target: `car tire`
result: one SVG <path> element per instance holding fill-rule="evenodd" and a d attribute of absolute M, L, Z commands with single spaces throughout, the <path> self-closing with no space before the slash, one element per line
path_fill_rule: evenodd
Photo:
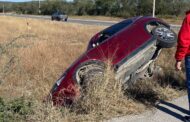
<path fill-rule="evenodd" d="M 65 18 L 64 21 L 67 22 L 68 18 Z"/>
<path fill-rule="evenodd" d="M 160 46 L 162 48 L 170 48 L 174 46 L 175 46 L 175 45 L 177 41 L 177 36 L 175 32 L 169 28 L 164 26 L 157 26 L 159 27 L 155 27 L 152 31 L 153 37 L 154 35 L 157 40 L 157 46 Z"/>

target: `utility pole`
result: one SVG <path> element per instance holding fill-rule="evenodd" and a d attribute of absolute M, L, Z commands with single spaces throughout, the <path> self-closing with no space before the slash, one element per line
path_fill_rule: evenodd
<path fill-rule="evenodd" d="M 4 2 L 3 5 L 3 15 L 5 12 L 4 8 L 6 8 L 4 6 Z"/>
<path fill-rule="evenodd" d="M 41 14 L 41 5 L 40 0 L 39 1 L 39 7 L 38 5 L 39 9 L 38 13 Z"/>
<path fill-rule="evenodd" d="M 139 0 L 136 0 L 136 4 L 137 14 L 138 17 L 141 13 L 140 12 L 140 4 Z"/>
<path fill-rule="evenodd" d="M 156 0 L 153 0 L 153 11 L 152 16 L 155 17 L 155 12 Z"/>

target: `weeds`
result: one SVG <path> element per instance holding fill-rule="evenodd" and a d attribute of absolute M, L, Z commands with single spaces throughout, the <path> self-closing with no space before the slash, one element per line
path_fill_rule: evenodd
<path fill-rule="evenodd" d="M 87 120 L 91 120 L 95 119 L 94 121 L 100 120 L 111 117 L 112 116 L 119 116 L 135 112 L 139 112 L 139 110 L 133 101 L 129 100 L 126 96 L 124 96 L 122 88 L 122 83 L 118 81 L 115 80 L 113 70 L 109 64 L 108 65 L 104 73 L 104 77 L 95 77 L 88 79 L 87 84 L 87 86 L 85 90 L 85 94 L 76 104 L 73 108 L 76 114 L 89 116 Z M 87 118 L 83 118 L 85 119 L 81 121 L 83 121 Z"/>
<path fill-rule="evenodd" d="M 1 97 L 0 100 L 0 121 L 11 121 L 22 120 L 26 120 L 29 114 L 30 116 L 33 113 L 32 108 L 32 103 L 28 101 L 22 97 L 20 98 L 18 98 L 14 100 L 7 102 L 5 102 Z"/>
<path fill-rule="evenodd" d="M 9 50 L 12 50 L 16 48 L 23 48 L 28 46 L 30 45 L 17 44 L 17 41 L 21 39 L 23 39 L 27 40 L 29 38 L 36 38 L 36 36 L 27 34 L 26 35 L 22 35 L 12 39 L 12 40 L 7 42 L 7 43 L 0 44 L 0 55 L 1 61 L 4 59 L 6 59 L 5 62 L 4 66 L 3 64 L 0 71 L 0 79 L 4 79 L 7 76 L 13 71 L 15 66 L 14 64 L 17 62 L 18 62 L 18 56 L 10 52 L 12 51 Z M 1 83 L 4 81 L 0 80 L 0 84 Z"/>

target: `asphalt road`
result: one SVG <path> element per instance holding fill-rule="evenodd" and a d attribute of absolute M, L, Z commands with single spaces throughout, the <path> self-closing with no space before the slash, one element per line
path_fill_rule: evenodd
<path fill-rule="evenodd" d="M 159 103 L 154 107 L 157 109 L 150 111 L 148 111 L 140 115 L 134 115 L 117 118 L 114 118 L 106 122 L 183 122 L 183 117 L 188 115 L 189 113 L 190 115 L 189 109 L 187 96 L 183 96 L 179 98 L 172 101 L 168 102 L 163 101 Z"/>
<path fill-rule="evenodd" d="M 77 23 L 82 24 L 93 25 L 106 26 L 110 26 L 118 22 L 116 21 L 107 21 L 93 20 L 82 19 L 78 19 L 68 18 L 68 21 L 66 22 L 73 23 Z M 32 15 L 25 15 L 11 14 L 0 14 L 0 16 L 11 16 L 25 18 L 41 19 L 46 20 L 51 20 L 51 16 L 46 16 Z M 63 22 L 65 22 L 64 20 Z"/>
<path fill-rule="evenodd" d="M 68 21 L 67 22 L 71 23 L 75 23 L 84 24 L 91 25 L 106 26 L 110 26 L 118 22 L 116 21 L 103 21 L 99 20 L 83 19 L 78 19 L 68 18 Z M 26 15 L 10 14 L 0 14 L 0 16 L 11 16 L 25 18 L 41 19 L 47 20 L 51 20 L 51 16 L 47 16 L 31 15 Z M 178 25 L 171 25 L 172 29 L 175 29 L 177 30 L 182 26 Z"/>

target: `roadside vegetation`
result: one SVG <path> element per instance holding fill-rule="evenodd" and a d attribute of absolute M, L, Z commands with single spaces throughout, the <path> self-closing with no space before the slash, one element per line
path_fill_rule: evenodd
<path fill-rule="evenodd" d="M 106 21 L 110 21 L 117 22 L 121 21 L 125 19 L 127 19 L 127 16 L 126 18 L 116 17 L 102 16 L 91 16 L 86 15 L 82 16 L 70 16 L 70 18 L 79 19 L 95 20 Z M 161 19 L 170 24 L 172 24 L 181 25 L 184 18 L 185 17 L 178 16 L 180 17 L 175 17 L 169 16 L 171 17 L 160 16 L 156 16 L 156 17 Z"/>
<path fill-rule="evenodd" d="M 85 15 L 96 16 L 100 16 L 123 17 L 123 18 L 142 15 L 152 15 L 152 10 L 153 0 L 107 0 L 109 1 L 103 0 L 73 0 L 73 2 L 68 2 L 65 0 L 42 0 L 40 3 L 40 12 L 39 9 L 39 1 L 25 2 L 20 3 L 2 2 L 0 4 L 0 12 L 3 12 L 3 5 L 4 7 L 4 12 L 15 12 L 21 14 L 33 14 L 50 15 L 54 12 L 57 11 L 61 11 L 66 13 L 70 15 L 77 15 L 81 16 Z M 156 15 L 167 17 L 172 17 L 170 16 L 177 17 L 183 15 L 184 15 L 184 11 L 188 10 L 190 6 L 189 2 L 190 2 L 189 0 L 156 0 Z"/>
<path fill-rule="evenodd" d="M 185 86 L 183 73 L 178 73 L 173 69 L 174 61 L 173 56 L 176 48 L 170 49 L 164 49 L 156 63 L 163 69 L 160 74 L 155 76 L 153 79 L 149 79 L 138 82 L 132 87 L 124 92 L 121 88 L 122 84 L 114 79 L 114 75 L 108 61 L 108 66 L 103 79 L 97 78 L 94 79 L 102 82 L 96 82 L 90 81 L 85 91 L 85 96 L 74 105 L 66 108 L 64 107 L 54 107 L 51 102 L 43 102 L 48 93 L 55 82 L 68 66 L 85 51 L 89 40 L 95 33 L 105 28 L 104 26 L 97 26 L 66 23 L 55 22 L 43 20 L 22 19 L 11 17 L 0 17 L 1 28 L 0 33 L 0 95 L 0 121 L 35 121 L 52 122 L 56 121 L 60 122 L 81 121 L 97 121 L 106 120 L 115 117 L 124 116 L 132 114 L 138 114 L 149 109 L 153 109 L 155 104 L 161 100 L 170 100 L 178 97 L 185 93 Z"/>

